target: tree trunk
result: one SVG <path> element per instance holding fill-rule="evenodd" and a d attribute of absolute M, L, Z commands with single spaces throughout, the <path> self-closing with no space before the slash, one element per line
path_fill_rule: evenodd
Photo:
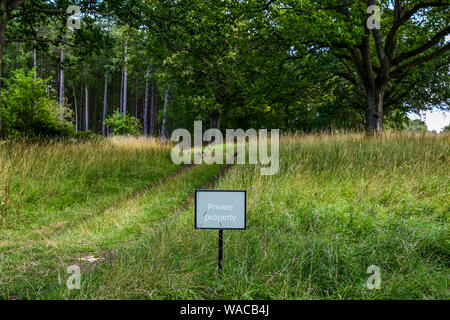
<path fill-rule="evenodd" d="M 167 107 L 169 103 L 169 89 L 167 86 L 165 94 L 165 99 L 164 106 L 162 123 L 161 132 L 161 139 L 163 139 L 164 141 L 166 134 L 166 130 L 167 114 L 166 116 L 167 111 Z"/>
<path fill-rule="evenodd" d="M 64 51 L 61 47 L 60 56 L 60 64 L 61 62 L 60 71 L 60 95 L 59 93 L 60 99 L 59 103 L 60 111 L 60 115 L 62 119 L 62 109 L 64 102 L 64 69 L 63 65 L 64 59 Z"/>
<path fill-rule="evenodd" d="M 3 57 L 4 49 L 6 45 L 6 31 L 8 22 L 10 18 L 7 9 L 7 1 L 5 0 L 1 0 L 0 3 L 0 96 L 1 98 L 2 77 L 3 61 Z M 0 127 L 1 125 L 1 118 L 0 120 Z"/>
<path fill-rule="evenodd" d="M 154 136 L 155 132 L 156 121 L 155 116 L 156 118 L 156 101 L 157 95 L 156 97 L 155 83 L 153 79 L 152 81 L 152 92 L 151 101 L 150 128 L 150 135 L 153 136 Z"/>
<path fill-rule="evenodd" d="M 84 83 L 80 82 L 80 103 L 79 124 L 79 129 L 81 132 L 83 125 L 82 126 L 83 121 L 83 84 Z"/>
<path fill-rule="evenodd" d="M 75 117 L 75 122 L 76 132 L 78 132 L 78 112 L 77 101 L 76 96 L 75 87 L 76 86 L 72 85 L 74 101 Z"/>
<path fill-rule="evenodd" d="M 119 99 L 120 99 L 119 104 L 119 112 L 122 113 L 123 109 L 123 92 L 124 76 L 124 71 L 122 67 L 121 76 L 121 83 Z"/>
<path fill-rule="evenodd" d="M 367 98 L 366 121 L 365 126 L 366 124 L 366 135 L 371 136 L 382 133 L 383 119 L 383 104 L 384 94 L 386 89 L 383 85 L 381 88 L 377 87 L 373 90 L 368 90 Z"/>
<path fill-rule="evenodd" d="M 89 113 L 88 96 L 88 86 L 89 85 L 85 84 L 85 131 L 88 131 L 89 119 Z"/>
<path fill-rule="evenodd" d="M 1 1 L 1 11 L 0 36 L 0 101 L 1 99 L 2 79 L 3 59 L 3 55 L 4 49 L 6 42 L 6 38 L 5 40 L 6 34 L 7 20 L 3 20 L 7 18 L 6 15 L 8 14 L 5 12 L 6 8 L 6 1 Z M 0 115 L 0 138 L 4 138 L 4 135 L 2 129 L 2 120 Z M 0 110 L 1 108 L 1 101 L 0 103 Z"/>
<path fill-rule="evenodd" d="M 285 130 L 289 130 L 289 107 L 287 104 L 285 107 Z"/>
<path fill-rule="evenodd" d="M 104 96 L 103 113 L 102 130 L 102 134 L 104 138 L 106 135 L 106 127 L 105 123 L 107 107 L 107 100 L 108 78 L 106 73 L 105 75 L 105 79 Z"/>
<path fill-rule="evenodd" d="M 221 114 L 220 112 L 215 110 L 215 111 L 212 112 L 211 117 L 211 128 L 221 129 L 220 128 Z"/>
<path fill-rule="evenodd" d="M 148 117 L 148 92 L 149 88 L 148 84 L 149 78 L 148 80 L 149 74 L 149 68 L 148 66 L 146 73 L 145 87 L 144 102 L 143 121 L 143 126 L 144 134 L 146 137 L 147 133 Z"/>
<path fill-rule="evenodd" d="M 99 74 L 97 73 L 96 72 L 95 77 L 94 94 L 93 103 L 94 101 L 93 107 L 90 112 L 92 113 L 91 126 L 91 130 L 94 131 L 98 130 L 97 115 L 97 111 L 98 93 L 99 89 L 98 91 L 99 78 Z"/>
<path fill-rule="evenodd" d="M 135 83 L 135 117 L 138 118 L 138 79 L 136 76 Z"/>
<path fill-rule="evenodd" d="M 36 40 L 34 40 L 33 43 L 34 44 L 33 51 L 33 79 L 36 80 L 37 74 L 37 57 L 36 44 Z"/>
<path fill-rule="evenodd" d="M 124 65 L 124 75 L 123 102 L 123 113 L 125 116 L 127 109 L 127 41 L 125 41 L 124 48 L 125 52 Z"/>

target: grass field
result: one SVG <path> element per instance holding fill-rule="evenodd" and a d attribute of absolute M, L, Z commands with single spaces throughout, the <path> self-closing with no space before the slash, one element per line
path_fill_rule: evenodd
<path fill-rule="evenodd" d="M 449 299 L 450 262 L 449 183 L 450 136 L 442 134 L 386 133 L 382 137 L 367 139 L 358 134 L 285 136 L 280 141 L 280 172 L 273 176 L 261 176 L 258 165 L 236 165 L 214 182 L 222 166 L 197 165 L 181 170 L 170 162 L 169 148 L 147 139 L 110 139 L 96 143 L 33 145 L 0 145 L 0 187 L 1 234 L 0 239 L 0 298 L 103 299 L 351 299 Z M 206 185 L 211 188 L 248 190 L 247 231 L 224 231 L 224 270 L 217 276 L 217 230 L 194 230 L 193 190 Z M 66 266 L 78 264 L 82 271 L 81 290 L 68 290 L 65 284 Z M 375 264 L 381 269 L 381 289 L 369 290 L 366 286 L 366 268 Z"/>

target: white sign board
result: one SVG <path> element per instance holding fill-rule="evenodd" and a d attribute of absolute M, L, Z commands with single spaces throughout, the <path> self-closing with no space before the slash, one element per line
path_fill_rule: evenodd
<path fill-rule="evenodd" d="M 246 229 L 246 190 L 195 190 L 195 229 Z"/>

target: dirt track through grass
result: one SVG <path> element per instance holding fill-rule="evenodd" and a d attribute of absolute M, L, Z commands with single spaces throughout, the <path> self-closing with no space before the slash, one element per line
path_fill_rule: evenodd
<path fill-rule="evenodd" d="M 46 291 L 48 287 L 52 288 L 56 284 L 61 286 L 61 274 L 65 275 L 65 267 L 71 264 L 79 264 L 83 272 L 90 272 L 97 266 L 113 259 L 117 247 L 137 242 L 142 234 L 153 233 L 154 225 L 183 210 L 193 202 L 193 188 L 206 188 L 213 185 L 231 166 L 227 165 L 200 166 L 186 165 L 168 173 L 140 190 L 122 195 L 96 214 L 83 215 L 77 218 L 77 223 L 50 230 L 47 225 L 35 230 L 31 230 L 26 234 L 5 246 L 0 253 L 0 297 L 30 298 L 35 297 L 36 292 Z M 33 233 L 39 236 L 28 236 Z"/>
<path fill-rule="evenodd" d="M 112 205 L 128 198 L 176 170 L 179 166 L 173 164 L 170 158 L 168 146 L 161 145 L 151 139 L 127 139 L 115 138 L 97 142 L 76 143 L 60 142 L 25 142 L 4 144 L 0 146 L 0 213 L 0 253 L 27 242 L 47 238 L 66 231 L 101 213 Z"/>
<path fill-rule="evenodd" d="M 187 166 L 181 168 L 135 194 L 121 200 L 98 215 L 86 219 L 77 225 L 69 229 L 44 238 L 31 241 L 24 240 L 20 247 L 15 247 L 3 253 L 0 263 L 2 273 L 0 277 L 0 297 L 7 298 L 14 296 L 20 298 L 28 298 L 35 297 L 36 291 L 46 291 L 47 287 L 59 286 L 57 279 L 58 274 L 65 274 L 65 267 L 72 264 L 79 264 L 84 272 L 90 271 L 95 264 L 113 257 L 116 247 L 135 242 L 143 234 L 147 234 L 152 231 L 156 224 L 186 207 L 186 203 L 192 201 L 192 190 L 205 185 L 215 179 L 227 167 L 217 166 Z M 91 256 L 95 262 L 88 262 Z"/>

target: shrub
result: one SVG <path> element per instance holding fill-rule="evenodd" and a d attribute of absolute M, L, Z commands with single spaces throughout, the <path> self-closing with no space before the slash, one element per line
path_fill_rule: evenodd
<path fill-rule="evenodd" d="M 105 120 L 105 124 L 110 127 L 114 135 L 140 135 L 141 131 L 141 125 L 138 119 L 129 115 L 122 114 L 117 109 L 110 117 Z"/>
<path fill-rule="evenodd" d="M 12 79 L 6 82 L 7 85 L 2 94 L 0 114 L 2 118 L 2 126 L 10 138 L 19 137 L 60 136 L 71 136 L 74 132 L 73 125 L 65 120 L 70 114 L 70 110 L 64 107 L 60 107 L 52 92 L 46 84 L 44 80 L 40 78 L 33 79 L 33 71 L 26 73 L 24 70 L 20 69 L 14 72 Z"/>

